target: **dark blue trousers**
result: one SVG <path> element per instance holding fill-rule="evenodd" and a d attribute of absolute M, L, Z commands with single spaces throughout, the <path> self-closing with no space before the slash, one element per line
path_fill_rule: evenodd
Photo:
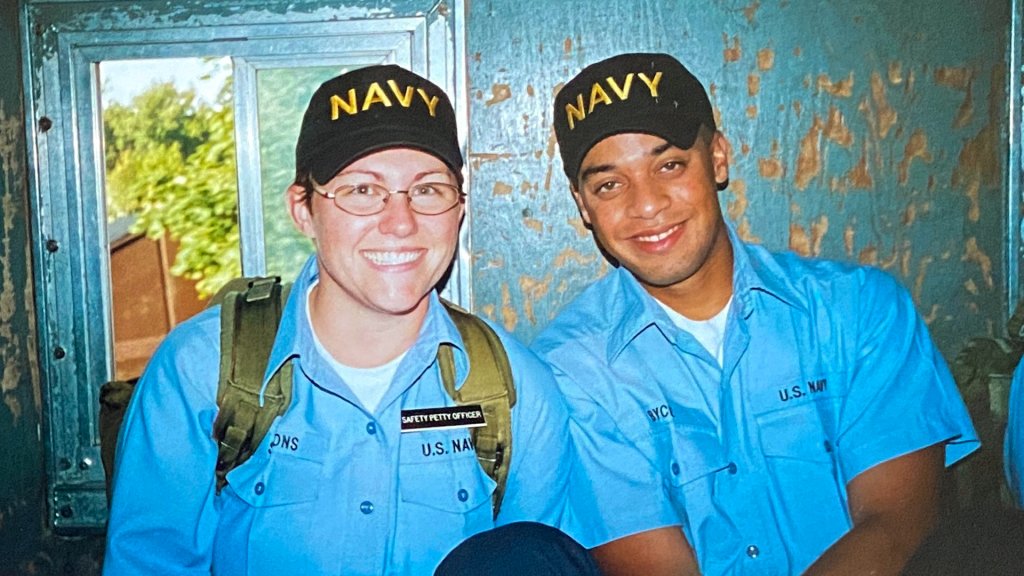
<path fill-rule="evenodd" d="M 539 523 L 520 522 L 506 525 L 471 537 L 454 549 L 437 568 L 434 576 L 601 576 L 589 552 L 570 537 L 556 529 Z"/>

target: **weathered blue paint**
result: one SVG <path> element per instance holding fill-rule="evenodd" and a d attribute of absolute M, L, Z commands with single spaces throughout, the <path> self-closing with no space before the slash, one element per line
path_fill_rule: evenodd
<path fill-rule="evenodd" d="M 559 86 L 587 63 L 626 50 L 667 50 L 683 59 L 712 86 L 712 99 L 734 147 L 732 185 L 723 195 L 723 207 L 745 236 L 777 248 L 877 264 L 895 273 L 911 290 L 947 356 L 968 336 L 1001 332 L 1007 306 L 1006 267 L 1019 256 L 1007 253 L 1006 238 L 1020 229 L 1007 221 L 1007 143 L 1007 53 L 1011 3 L 992 0 L 818 2 L 814 0 L 679 2 L 636 0 L 532 2 L 474 0 L 469 4 L 467 65 L 470 81 L 471 240 L 475 305 L 529 340 L 561 306 L 606 268 L 572 206 L 551 133 L 550 101 Z M 17 573 L 90 573 L 95 570 L 96 541 L 63 541 L 49 533 L 39 432 L 41 393 L 33 318 L 24 139 L 19 14 L 14 2 L 0 3 L 0 63 L 0 160 L 0 359 L 4 405 L 0 409 L 0 559 Z M 62 26 L 80 26 L 84 18 L 101 27 L 135 19 L 202 26 L 212 20 L 268 24 L 285 12 L 310 18 L 352 17 L 389 18 L 407 11 L 414 0 L 350 2 L 346 9 L 327 2 L 246 0 L 133 1 L 120 3 L 49 1 L 51 19 L 30 32 L 50 36 Z"/>
<path fill-rule="evenodd" d="M 951 355 L 967 336 L 1001 331 L 1005 316 L 1005 226 L 1008 3 L 999 1 L 823 2 L 816 1 L 699 3 L 616 0 L 590 3 L 550 3 L 472 2 L 469 13 L 470 153 L 473 169 L 474 302 L 525 339 L 531 339 L 559 308 L 606 267 L 580 223 L 551 137 L 551 94 L 584 65 L 622 51 L 668 51 L 687 63 L 709 86 L 722 128 L 733 144 L 732 184 L 722 195 L 722 205 L 743 235 L 774 248 L 878 265 L 896 274 L 912 292 L 943 351 Z"/>
<path fill-rule="evenodd" d="M 5 565 L 13 559 L 30 558 L 41 549 L 42 533 L 40 529 L 43 511 L 42 445 L 39 436 L 40 412 L 40 381 L 36 358 L 30 265 L 28 257 L 28 219 L 24 115 L 21 94 L 21 62 L 17 4 L 9 2 L 0 3 L 0 64 L 0 76 L 6 80 L 0 84 L 0 375 L 0 386 L 3 402 L 0 412 L 0 436 L 4 447 L 0 452 L 0 557 Z"/>

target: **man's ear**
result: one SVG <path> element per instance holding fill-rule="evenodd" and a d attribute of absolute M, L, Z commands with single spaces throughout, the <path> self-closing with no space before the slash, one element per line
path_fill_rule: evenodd
<path fill-rule="evenodd" d="M 581 194 L 578 190 L 575 184 L 570 183 L 570 185 L 573 198 L 576 204 L 584 223 L 587 227 L 591 227 L 591 220 L 590 215 L 586 207 Z"/>
<path fill-rule="evenodd" d="M 315 239 L 315 230 L 312 220 L 312 215 L 311 198 L 307 198 L 305 187 L 295 184 L 293 184 L 286 189 L 284 196 L 287 209 L 297 230 L 308 238 Z"/>
<path fill-rule="evenodd" d="M 710 148 L 712 165 L 716 182 L 720 190 L 725 188 L 728 184 L 729 180 L 729 159 L 731 155 L 731 145 L 725 135 L 720 132 L 716 131 L 712 139 Z"/>

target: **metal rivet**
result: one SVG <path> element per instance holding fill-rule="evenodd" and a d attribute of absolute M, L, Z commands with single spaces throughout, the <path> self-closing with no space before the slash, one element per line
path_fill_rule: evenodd
<path fill-rule="evenodd" d="M 56 359 L 62 359 L 66 356 L 66 352 L 64 348 L 63 348 L 59 346 L 53 350 L 53 354 Z"/>
<path fill-rule="evenodd" d="M 49 131 L 52 127 L 53 123 L 49 117 L 44 116 L 39 119 L 38 123 L 40 131 L 44 133 Z"/>
<path fill-rule="evenodd" d="M 81 470 L 87 470 L 93 465 L 93 461 L 89 458 L 83 458 L 78 464 L 78 468 Z"/>
<path fill-rule="evenodd" d="M 70 518 L 74 515 L 72 507 L 69 505 L 65 505 L 59 509 L 59 515 L 63 518 Z"/>
<path fill-rule="evenodd" d="M 58 465 L 59 469 L 63 471 L 70 469 L 72 466 L 71 461 L 67 458 L 60 458 Z"/>
<path fill-rule="evenodd" d="M 59 250 L 59 244 L 57 240 L 53 239 L 48 239 L 45 244 L 45 247 L 48 252 L 53 253 Z"/>

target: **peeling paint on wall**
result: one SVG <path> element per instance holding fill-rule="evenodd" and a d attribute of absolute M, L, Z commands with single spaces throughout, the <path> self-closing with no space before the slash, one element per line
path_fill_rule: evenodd
<path fill-rule="evenodd" d="M 534 312 L 533 303 L 540 301 L 544 298 L 548 291 L 553 276 L 550 272 L 545 278 L 540 280 L 526 276 L 520 277 L 519 282 L 520 291 L 523 296 L 523 312 L 527 319 L 531 324 L 536 325 L 537 321 Z"/>
<path fill-rule="evenodd" d="M 779 179 L 785 176 L 785 169 L 780 157 L 780 153 L 778 141 L 773 141 L 771 145 L 771 155 L 767 158 L 758 159 L 759 174 L 766 179 Z"/>
<path fill-rule="evenodd" d="M 888 100 L 885 85 L 880 74 L 873 72 L 871 76 L 871 98 L 874 105 L 876 136 L 878 140 L 885 139 L 893 125 L 896 123 L 898 116 L 896 112 L 890 104 Z"/>
<path fill-rule="evenodd" d="M 514 332 L 518 323 L 518 314 L 515 308 L 512 304 L 511 293 L 507 282 L 502 282 L 501 287 L 502 298 L 501 307 L 501 321 L 504 328 L 510 332 Z"/>
<path fill-rule="evenodd" d="M 15 229 L 16 222 L 25 220 L 15 191 L 22 190 L 24 168 L 22 160 L 23 150 L 19 148 L 22 142 L 23 124 L 19 116 L 7 114 L 4 103 L 0 100 L 0 167 L 4 181 L 2 201 L 2 228 L 0 232 L 0 363 L 3 367 L 0 389 L 3 395 L 3 401 L 13 420 L 13 427 L 18 428 L 24 409 L 16 391 L 23 381 L 25 364 L 29 359 L 22 345 L 25 335 L 14 333 L 14 319 L 18 303 L 15 297 L 20 293 L 15 288 L 15 280 L 12 275 L 12 258 L 23 256 L 24 252 L 14 249 L 12 234 Z M 39 409 L 38 405 L 32 408 Z"/>
<path fill-rule="evenodd" d="M 917 158 L 929 164 L 932 160 L 932 155 L 928 149 L 928 139 L 921 129 L 915 129 L 905 146 L 903 158 L 899 164 L 899 183 L 904 186 L 908 181 L 908 175 L 911 164 Z"/>
<path fill-rule="evenodd" d="M 982 130 L 980 131 L 964 145 L 958 158 L 957 166 L 953 173 L 952 184 L 958 186 L 976 179 L 980 182 L 990 186 L 1000 181 L 1001 157 L 998 152 L 1000 119 L 1002 119 L 1005 84 L 1003 68 L 993 69 L 990 85 L 988 109 L 988 121 Z"/>
<path fill-rule="evenodd" d="M 743 9 L 744 16 L 748 23 L 753 23 L 755 19 L 757 12 L 760 7 L 760 3 L 759 0 L 754 0 L 752 3 Z"/>
<path fill-rule="evenodd" d="M 734 62 L 739 61 L 742 55 L 742 51 L 739 38 L 735 35 L 730 39 L 728 34 L 723 33 L 722 37 L 725 47 L 723 51 L 723 59 L 727 62 Z"/>
<path fill-rule="evenodd" d="M 491 88 L 492 97 L 485 102 L 485 105 L 490 106 L 500 103 L 511 98 L 512 94 L 509 84 L 494 84 Z"/>
<path fill-rule="evenodd" d="M 847 126 L 842 112 L 836 106 L 830 106 L 828 117 L 825 124 L 824 131 L 824 136 L 829 140 L 845 148 L 850 147 L 853 143 L 854 138 L 852 133 Z"/>
<path fill-rule="evenodd" d="M 822 167 L 820 145 L 820 137 L 822 130 L 822 124 L 820 118 L 815 114 L 811 127 L 800 142 L 798 155 L 795 170 L 795 185 L 798 190 L 805 190 L 810 182 L 821 173 Z"/>
<path fill-rule="evenodd" d="M 742 180 L 730 181 L 728 190 L 732 193 L 733 198 L 727 204 L 727 214 L 730 220 L 734 222 L 739 222 L 743 217 L 747 209 L 748 203 L 746 182 Z"/>
<path fill-rule="evenodd" d="M 818 76 L 817 85 L 818 89 L 833 96 L 841 98 L 849 98 L 852 94 L 854 82 L 854 76 L 852 70 L 846 78 L 838 81 L 834 81 L 826 75 L 822 74 Z"/>
<path fill-rule="evenodd" d="M 513 187 L 505 182 L 497 181 L 494 185 L 492 192 L 492 196 L 501 196 L 510 195 L 513 191 Z"/>
<path fill-rule="evenodd" d="M 990 290 L 994 287 L 994 283 L 992 275 L 992 263 L 991 259 L 978 245 L 976 237 L 971 237 L 966 240 L 962 260 L 977 265 L 981 274 L 986 287 Z"/>
<path fill-rule="evenodd" d="M 851 188 L 867 190 L 874 188 L 874 181 L 869 168 L 867 153 L 867 144 L 862 145 L 862 153 L 857 162 L 845 176 L 845 180 Z"/>

